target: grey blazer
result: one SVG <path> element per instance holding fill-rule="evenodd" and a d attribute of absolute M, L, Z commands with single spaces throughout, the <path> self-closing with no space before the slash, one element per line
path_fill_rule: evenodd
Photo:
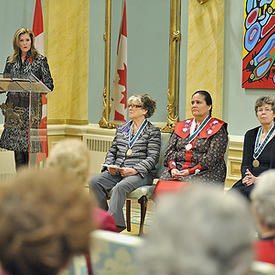
<path fill-rule="evenodd" d="M 137 170 L 142 177 L 151 174 L 153 177 L 156 176 L 156 166 L 159 160 L 161 143 L 161 136 L 159 128 L 152 125 L 149 121 L 141 134 L 134 144 L 132 148 L 132 153 L 130 156 L 126 156 L 126 153 L 129 148 L 128 142 L 130 127 L 133 121 L 129 121 L 118 126 L 116 130 L 116 134 L 113 141 L 105 160 L 105 164 L 111 164 L 116 165 L 122 167 L 133 168 Z"/>

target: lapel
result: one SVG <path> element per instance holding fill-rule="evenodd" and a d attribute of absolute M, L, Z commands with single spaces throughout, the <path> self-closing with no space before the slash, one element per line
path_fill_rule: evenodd
<path fill-rule="evenodd" d="M 224 124 L 226 124 L 223 121 L 216 118 L 211 118 L 205 126 L 201 131 L 198 136 L 200 138 L 207 138 L 213 135 L 218 132 L 223 125 Z M 192 119 L 188 119 L 177 123 L 175 127 L 175 132 L 176 134 L 184 139 L 188 137 L 190 135 L 190 131 L 191 125 L 194 119 L 193 117 Z"/>

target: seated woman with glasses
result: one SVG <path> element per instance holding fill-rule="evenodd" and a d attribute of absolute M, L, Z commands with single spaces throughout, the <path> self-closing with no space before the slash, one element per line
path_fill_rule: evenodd
<path fill-rule="evenodd" d="M 241 168 L 242 178 L 238 182 L 233 185 L 232 189 L 238 191 L 242 194 L 249 199 L 250 195 L 258 176 L 263 172 L 269 169 L 275 168 L 275 126 L 274 122 L 275 118 L 275 103 L 274 99 L 270 96 L 265 96 L 258 98 L 255 104 L 255 112 L 258 119 L 261 125 L 257 127 L 246 132 L 244 140 L 243 151 L 243 155 Z"/>
<path fill-rule="evenodd" d="M 153 115 L 156 107 L 155 101 L 147 94 L 141 95 L 134 95 L 129 98 L 128 103 L 130 121 L 122 124 L 117 127 L 116 134 L 105 160 L 102 173 L 92 178 L 90 184 L 90 190 L 93 191 L 98 200 L 99 206 L 107 211 L 115 218 L 119 232 L 125 229 L 125 222 L 122 210 L 126 199 L 126 195 L 141 186 L 147 185 L 151 185 L 156 174 L 156 165 L 159 159 L 161 142 L 161 137 L 160 130 L 151 124 L 147 119 Z M 107 201 L 108 194 L 113 189 L 108 207 Z"/>

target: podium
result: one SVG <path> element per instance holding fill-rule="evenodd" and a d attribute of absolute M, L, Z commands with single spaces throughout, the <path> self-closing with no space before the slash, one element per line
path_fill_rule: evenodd
<path fill-rule="evenodd" d="M 17 151 L 28 151 L 29 155 L 29 165 L 35 165 L 37 158 L 37 154 L 42 151 L 43 144 L 47 144 L 46 109 L 46 105 L 42 105 L 42 99 L 47 96 L 47 94 L 51 90 L 31 73 L 30 75 L 16 78 L 6 74 L 0 74 L 0 93 L 7 93 L 7 98 L 6 102 L 0 103 L 1 110 L 5 118 L 4 128 L 1 139 L 1 147 L 2 147 L 8 150 Z"/>

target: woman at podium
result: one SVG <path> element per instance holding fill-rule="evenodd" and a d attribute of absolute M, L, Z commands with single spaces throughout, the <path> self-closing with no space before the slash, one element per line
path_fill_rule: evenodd
<path fill-rule="evenodd" d="M 14 92 L 9 91 L 7 94 L 7 99 L 5 104 L 0 105 L 5 118 L 4 130 L 0 139 L 0 147 L 9 150 L 14 151 L 16 169 L 23 165 L 27 164 L 29 160 L 29 152 L 33 153 L 41 151 L 41 146 L 39 138 L 35 141 L 30 141 L 30 128 L 37 129 L 37 133 L 41 118 L 42 108 L 41 93 L 34 94 L 31 98 L 31 108 L 29 108 L 30 99 L 30 95 L 28 91 Z M 24 28 L 20 28 L 15 32 L 13 40 L 13 53 L 7 59 L 4 71 L 5 76 L 13 78 L 27 79 L 33 74 L 37 79 L 42 81 L 51 91 L 54 87 L 53 82 L 46 57 L 39 54 L 34 44 L 34 34 L 30 29 Z"/>

